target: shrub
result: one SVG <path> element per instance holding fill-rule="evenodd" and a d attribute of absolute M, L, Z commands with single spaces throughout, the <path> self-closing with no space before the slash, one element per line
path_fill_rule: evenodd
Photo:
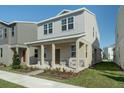
<path fill-rule="evenodd" d="M 13 59 L 12 68 L 15 69 L 20 69 L 21 66 L 20 65 L 21 62 L 20 61 L 19 56 L 15 50 L 14 56 L 13 54 Z"/>
<path fill-rule="evenodd" d="M 63 68 L 62 72 L 63 70 L 63 74 L 64 73 L 67 71 Z"/>

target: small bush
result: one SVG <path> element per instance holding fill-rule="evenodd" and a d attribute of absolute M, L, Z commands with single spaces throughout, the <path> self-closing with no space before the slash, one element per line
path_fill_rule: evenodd
<path fill-rule="evenodd" d="M 20 69 L 21 66 L 20 65 L 21 62 L 20 61 L 19 56 L 15 50 L 14 56 L 13 54 L 13 59 L 12 68 L 15 69 Z"/>

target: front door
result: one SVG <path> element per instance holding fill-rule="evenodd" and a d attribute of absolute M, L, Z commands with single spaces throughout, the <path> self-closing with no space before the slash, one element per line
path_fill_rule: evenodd
<path fill-rule="evenodd" d="M 60 64 L 60 49 L 56 49 L 55 52 L 55 62 L 56 64 Z"/>

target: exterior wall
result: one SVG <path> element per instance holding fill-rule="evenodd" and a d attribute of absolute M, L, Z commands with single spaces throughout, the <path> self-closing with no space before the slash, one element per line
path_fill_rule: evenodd
<path fill-rule="evenodd" d="M 37 31 L 36 33 L 37 29 L 37 25 L 36 24 L 28 23 L 18 23 L 16 24 L 17 30 L 17 35 L 16 33 L 17 37 L 17 44 L 23 44 L 27 42 L 36 41 L 37 35 Z"/>
<path fill-rule="evenodd" d="M 0 27 L 1 28 L 7 28 L 7 36 L 5 39 L 5 33 L 4 29 L 2 33 L 3 37 L 4 38 L 0 38 L 0 47 L 3 48 L 3 56 L 4 57 L 0 58 L 0 62 L 4 63 L 5 64 L 10 65 L 12 62 L 13 52 L 11 48 L 13 44 L 14 45 L 15 45 L 13 48 L 16 48 L 16 44 L 17 45 L 22 45 L 17 47 L 22 48 L 20 47 L 25 48 L 21 46 L 25 46 L 24 43 L 32 41 L 35 41 L 37 37 L 37 31 L 36 33 L 37 27 L 37 25 L 32 23 L 14 23 L 10 25 L 3 25 L 1 22 Z M 14 36 L 12 36 L 12 27 L 15 27 Z M 23 56 L 20 56 L 20 60 L 22 57 Z M 26 51 L 26 46 L 25 49 Z M 21 52 L 23 51 L 18 51 Z"/>
<path fill-rule="evenodd" d="M 45 23 L 41 24 L 41 26 L 38 26 L 38 33 L 37 31 L 38 38 L 37 39 L 39 40 L 46 39 L 50 38 L 63 37 L 67 36 L 80 34 L 84 32 L 84 26 L 83 28 L 84 25 L 83 20 L 84 22 L 83 16 L 83 12 L 80 13 L 71 15 L 65 16 L 61 18 L 57 19 L 56 20 L 47 22 L 48 23 L 53 22 L 53 33 L 51 34 L 44 35 L 44 24 L 47 24 Z M 73 30 L 69 30 L 63 31 L 61 29 L 61 21 L 63 18 L 67 18 L 72 16 L 74 16 L 74 29 Z"/>
<path fill-rule="evenodd" d="M 120 66 L 120 67 L 124 69 L 124 56 L 123 58 L 124 52 L 124 6 L 121 6 L 119 12 L 117 19 L 116 32 L 116 42 L 115 55 L 115 61 L 114 62 Z"/>
<path fill-rule="evenodd" d="M 0 29 L 3 29 L 3 31 L 0 32 L 2 34 L 2 38 L 0 38 L 0 45 L 3 44 L 7 44 L 8 42 L 8 37 L 9 31 L 9 27 L 5 25 L 1 24 L 0 25 Z M 7 37 L 5 39 L 5 34 L 4 29 L 6 28 L 7 30 Z"/>
<path fill-rule="evenodd" d="M 86 36 L 83 38 L 86 40 L 94 46 L 99 47 L 99 43 L 100 39 L 98 25 L 97 26 L 96 16 L 91 14 L 86 11 L 84 13 L 84 29 L 86 33 Z M 93 28 L 94 30 L 94 36 L 93 33 Z"/>
<path fill-rule="evenodd" d="M 86 40 L 88 43 L 87 42 L 88 46 L 88 52 L 89 54 L 87 60 L 89 63 L 89 65 L 95 64 L 99 62 L 101 62 L 101 56 L 100 45 L 99 44 L 100 40 L 99 31 L 96 19 L 96 16 L 94 15 L 92 15 L 86 11 L 84 13 L 84 27 L 86 35 L 83 37 L 82 36 L 82 41 L 83 39 Z M 97 51 L 97 53 L 94 52 L 95 48 Z"/>
<path fill-rule="evenodd" d="M 9 34 L 8 33 L 9 42 L 8 43 L 12 45 L 17 44 L 17 29 L 16 24 L 12 24 L 10 27 Z M 14 36 L 12 36 L 12 27 L 16 28 L 15 29 L 14 34 Z"/>
<path fill-rule="evenodd" d="M 0 55 L 0 63 L 3 63 L 7 65 L 10 65 L 12 62 L 13 51 L 11 50 L 9 45 L 5 44 L 7 45 L 0 45 L 0 49 L 1 47 L 3 51 L 3 56 L 1 57 Z M 1 54 L 1 50 L 0 52 Z"/>

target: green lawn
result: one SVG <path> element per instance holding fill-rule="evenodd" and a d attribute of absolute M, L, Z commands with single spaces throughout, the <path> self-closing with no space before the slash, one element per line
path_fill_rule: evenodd
<path fill-rule="evenodd" d="M 36 77 L 48 79 L 53 80 L 60 82 L 66 83 L 78 86 L 87 87 L 93 88 L 97 88 L 102 87 L 100 88 L 107 87 L 105 88 L 115 87 L 117 88 L 124 87 L 124 71 L 121 71 L 119 67 L 113 63 L 111 62 L 102 62 L 100 63 L 95 65 L 94 67 L 90 68 L 87 69 L 81 72 L 78 76 L 67 79 L 59 79 L 55 77 L 54 77 L 51 75 L 47 75 L 42 73 L 36 76 Z"/>
<path fill-rule="evenodd" d="M 0 78 L 0 88 L 23 88 L 25 87 L 12 83 L 11 83 L 7 81 L 1 80 Z"/>

